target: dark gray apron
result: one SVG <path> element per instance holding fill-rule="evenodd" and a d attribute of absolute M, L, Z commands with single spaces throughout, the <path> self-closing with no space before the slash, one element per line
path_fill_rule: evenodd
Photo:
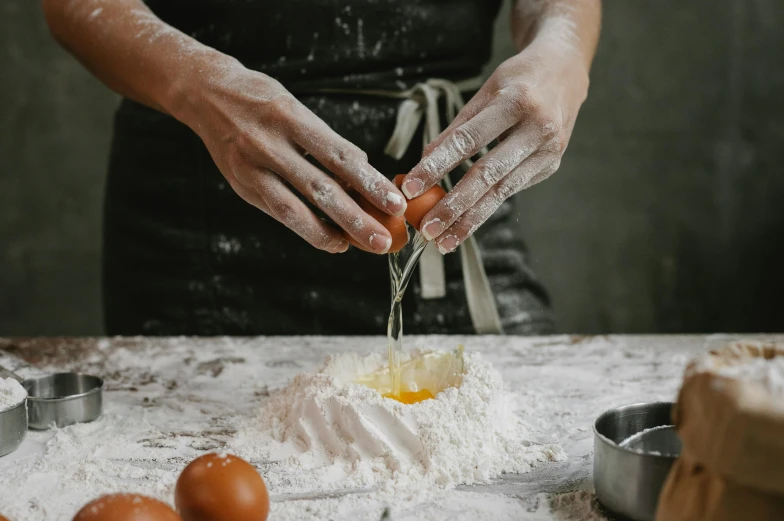
<path fill-rule="evenodd" d="M 174 119 L 125 99 L 117 111 L 105 202 L 104 239 L 104 309 L 107 334 L 271 335 L 276 334 L 383 334 L 389 310 L 387 259 L 354 250 L 337 256 L 317 251 L 287 229 L 240 199 L 228 186 L 197 136 Z M 380 1 L 252 0 L 238 3 L 230 0 L 150 0 L 146 3 L 163 19 L 205 43 L 240 59 L 246 66 L 276 77 L 334 130 L 367 152 L 371 163 L 388 177 L 411 170 L 421 156 L 422 124 L 403 153 L 394 158 L 384 152 L 394 133 L 401 100 L 367 93 L 373 90 L 402 92 L 435 77 L 456 81 L 477 76 L 489 55 L 492 24 L 500 2 L 480 0 Z M 546 294 L 526 265 L 526 250 L 517 233 L 512 203 L 505 203 L 477 233 L 478 243 L 503 330 L 507 333 L 537 334 L 553 332 L 553 321 Z M 475 333 L 459 254 L 445 255 L 443 297 L 433 298 L 424 291 L 417 273 L 404 302 L 404 322 L 407 333 Z"/>

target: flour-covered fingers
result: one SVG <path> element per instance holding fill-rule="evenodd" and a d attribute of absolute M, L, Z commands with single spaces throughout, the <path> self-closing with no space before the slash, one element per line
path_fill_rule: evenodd
<path fill-rule="evenodd" d="M 284 162 L 276 166 L 276 172 L 284 179 L 333 220 L 335 224 L 344 230 L 367 251 L 379 254 L 387 253 L 392 243 L 392 237 L 387 229 L 364 211 L 359 206 L 336 181 L 299 155 L 287 155 Z"/>
<path fill-rule="evenodd" d="M 513 171 L 529 156 L 536 146 L 536 139 L 530 139 L 524 131 L 517 135 L 513 135 L 474 164 L 457 184 L 422 220 L 422 233 L 426 240 L 433 240 L 440 235 L 499 182 Z"/>
<path fill-rule="evenodd" d="M 348 183 L 378 209 L 390 215 L 402 216 L 406 208 L 406 199 L 397 187 L 392 182 L 370 165 L 365 152 L 333 131 L 328 125 L 305 107 L 298 108 L 299 124 L 292 127 L 292 139 L 343 183 Z"/>
<path fill-rule="evenodd" d="M 560 161 L 555 161 L 551 167 L 541 172 L 535 176 L 522 187 L 519 191 L 525 190 L 549 178 L 552 174 L 556 172 L 560 165 Z"/>
<path fill-rule="evenodd" d="M 450 227 L 443 232 L 435 242 L 442 255 L 453 251 L 470 236 L 497 210 L 504 201 L 527 186 L 531 186 L 531 181 L 543 174 L 549 175 L 558 168 L 559 159 L 548 153 L 536 153 L 524 161 L 520 166 L 498 183 L 475 204 L 470 208 Z"/>
<path fill-rule="evenodd" d="M 447 133 L 440 144 L 421 160 L 406 177 L 402 185 L 403 193 L 410 199 L 419 195 L 437 183 L 448 173 L 460 164 L 473 156 L 495 139 L 503 132 L 519 121 L 519 114 L 509 108 L 509 104 L 501 99 L 496 99 L 475 116 L 468 121 Z"/>
<path fill-rule="evenodd" d="M 259 168 L 249 174 L 242 177 L 243 183 L 239 187 L 235 187 L 235 191 L 248 201 L 245 195 L 248 191 L 261 201 L 263 206 L 251 202 L 256 206 L 291 230 L 317 249 L 333 253 L 342 253 L 348 249 L 348 242 L 338 230 L 321 220 L 290 190 L 279 176 L 270 170 Z"/>
<path fill-rule="evenodd" d="M 447 137 L 451 135 L 453 131 L 474 117 L 485 108 L 490 98 L 485 94 L 486 86 L 478 92 L 472 98 L 459 112 L 455 118 L 446 129 L 429 144 L 424 148 L 422 156 L 423 158 L 431 154 L 434 149 L 440 145 Z"/>

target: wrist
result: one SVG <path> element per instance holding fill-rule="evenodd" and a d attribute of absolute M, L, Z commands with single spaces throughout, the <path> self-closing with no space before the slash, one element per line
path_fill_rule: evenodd
<path fill-rule="evenodd" d="M 523 52 L 530 47 L 539 48 L 538 54 L 548 55 L 548 59 L 556 59 L 562 61 L 579 61 L 587 72 L 590 68 L 596 49 L 601 22 L 600 0 L 546 0 L 542 2 L 533 2 L 521 0 L 516 3 L 512 27 L 514 39 L 519 53 Z"/>
<path fill-rule="evenodd" d="M 206 47 L 203 52 L 198 53 L 181 68 L 172 72 L 173 76 L 168 88 L 164 95 L 164 106 L 169 114 L 188 126 L 198 133 L 199 117 L 210 94 L 215 92 L 219 86 L 229 84 L 238 73 L 246 71 L 239 61 L 232 57 Z"/>

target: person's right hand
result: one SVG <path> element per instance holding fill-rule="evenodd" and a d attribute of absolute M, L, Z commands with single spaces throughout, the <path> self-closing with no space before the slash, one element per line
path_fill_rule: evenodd
<path fill-rule="evenodd" d="M 178 118 L 192 128 L 202 139 L 219 169 L 239 196 L 289 228 L 316 248 L 334 253 L 347 251 L 349 243 L 338 229 L 320 219 L 293 191 L 302 194 L 368 251 L 380 254 L 387 253 L 392 241 L 389 231 L 370 216 L 346 193 L 342 186 L 351 186 L 381 211 L 391 215 L 402 216 L 406 208 L 406 200 L 394 184 L 370 165 L 364 152 L 337 134 L 323 121 L 296 99 L 278 82 L 263 74 L 249 70 L 233 61 L 220 72 L 208 72 L 196 81 L 180 87 L 184 92 Z M 334 176 L 335 180 L 308 161 L 305 154 L 310 154 Z"/>

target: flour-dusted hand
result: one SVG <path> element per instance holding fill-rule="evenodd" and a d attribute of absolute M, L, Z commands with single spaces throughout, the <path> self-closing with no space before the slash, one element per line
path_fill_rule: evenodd
<path fill-rule="evenodd" d="M 240 196 L 285 225 L 317 248 L 331 252 L 344 252 L 349 244 L 339 229 L 322 221 L 295 193 L 301 194 L 327 215 L 365 249 L 377 253 L 386 253 L 392 242 L 389 232 L 359 207 L 341 186 L 351 186 L 381 211 L 397 216 L 404 215 L 406 200 L 393 183 L 371 167 L 364 152 L 340 136 L 269 76 L 247 69 L 237 60 L 205 45 L 162 21 L 140 0 L 43 0 L 43 9 L 53 34 L 111 88 L 123 95 L 175 117 L 193 129 L 203 140 L 221 172 Z M 328 175 L 307 160 L 309 154 L 336 177 Z"/>
<path fill-rule="evenodd" d="M 402 215 L 406 207 L 405 199 L 395 185 L 370 165 L 364 152 L 341 137 L 272 78 L 235 64 L 222 74 L 213 76 L 196 88 L 181 114 L 183 120 L 200 135 L 218 167 L 235 191 L 244 199 L 291 229 L 316 248 L 331 252 L 344 252 L 349 245 L 339 230 L 318 218 L 294 192 L 302 194 L 368 251 L 381 254 L 388 251 L 392 242 L 389 231 L 364 211 L 345 191 L 344 186 L 351 186 L 381 211 L 391 215 Z M 334 179 L 307 160 L 306 154 L 310 155 L 334 175 Z"/>
<path fill-rule="evenodd" d="M 521 2 L 529 10 L 518 14 L 525 25 L 519 27 L 518 42 L 524 49 L 517 55 L 501 64 L 445 131 L 426 149 L 420 162 L 405 178 L 402 189 L 407 197 L 414 198 L 441 180 L 446 174 L 496 140 L 498 145 L 474 164 L 450 193 L 423 218 L 422 232 L 427 240 L 434 240 L 442 253 L 452 252 L 477 229 L 510 196 L 545 179 L 557 170 L 571 134 L 579 108 L 586 97 L 589 83 L 588 71 L 596 36 L 582 37 L 573 18 L 587 15 L 566 6 L 576 0 Z"/>

